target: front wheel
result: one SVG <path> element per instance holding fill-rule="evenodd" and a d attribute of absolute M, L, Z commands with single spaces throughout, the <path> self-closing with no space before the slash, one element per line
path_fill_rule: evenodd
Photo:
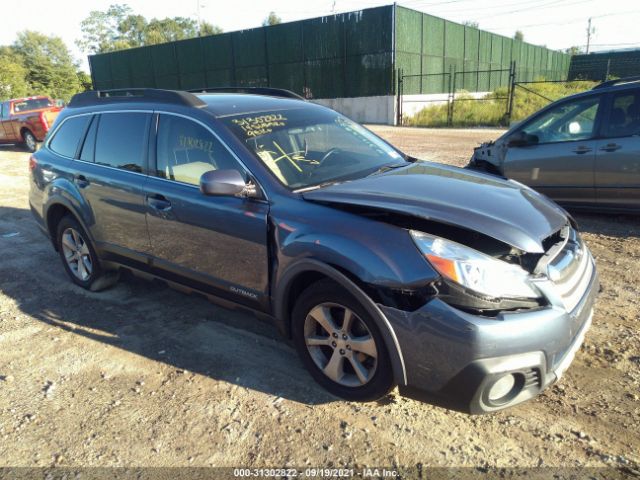
<path fill-rule="evenodd" d="M 35 137 L 31 131 L 27 130 L 26 129 L 23 133 L 23 143 L 24 147 L 28 152 L 32 153 L 36 151 L 37 147 L 37 141 Z"/>
<path fill-rule="evenodd" d="M 388 353 L 382 336 L 374 321 L 359 302 L 345 292 L 344 288 L 331 281 L 323 280 L 308 287 L 299 298 L 294 308 L 292 330 L 294 343 L 303 362 L 316 381 L 332 393 L 347 400 L 356 401 L 369 401 L 376 400 L 386 395 L 394 386 L 393 375 Z"/>

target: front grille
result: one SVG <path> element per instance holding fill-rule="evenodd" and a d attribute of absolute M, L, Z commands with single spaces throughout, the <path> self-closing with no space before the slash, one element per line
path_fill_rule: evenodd
<path fill-rule="evenodd" d="M 568 227 L 564 229 L 561 240 L 550 248 L 547 255 L 542 259 L 543 265 L 538 267 L 545 268 L 548 276 L 553 283 L 567 310 L 572 311 L 578 305 L 586 290 L 592 277 L 594 268 L 590 253 L 574 229 Z"/>

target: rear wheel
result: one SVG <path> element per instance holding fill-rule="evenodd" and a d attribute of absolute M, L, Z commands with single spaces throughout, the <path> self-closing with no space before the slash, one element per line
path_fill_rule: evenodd
<path fill-rule="evenodd" d="M 299 298 L 293 311 L 293 319 L 292 332 L 295 345 L 303 362 L 315 380 L 332 393 L 347 400 L 368 401 L 379 399 L 385 395 L 394 387 L 392 371 L 388 353 L 384 341 L 376 324 L 359 302 L 345 292 L 344 288 L 331 281 L 323 280 L 308 287 Z"/>
<path fill-rule="evenodd" d="M 25 130 L 22 135 L 23 139 L 23 143 L 24 147 L 27 151 L 32 153 L 36 151 L 37 147 L 37 141 L 35 137 L 31 131 L 27 130 Z"/>
<path fill-rule="evenodd" d="M 59 253 L 66 271 L 72 281 L 83 288 L 94 291 L 104 289 L 117 281 L 117 274 L 110 272 L 103 272 L 98 257 L 85 231 L 76 219 L 70 216 L 65 216 L 58 222 L 56 239 Z"/>

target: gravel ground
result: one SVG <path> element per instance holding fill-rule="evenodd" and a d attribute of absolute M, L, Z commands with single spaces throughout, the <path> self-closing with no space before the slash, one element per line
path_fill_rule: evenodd
<path fill-rule="evenodd" d="M 598 262 L 603 288 L 586 342 L 562 381 L 531 402 L 488 416 L 467 416 L 400 397 L 395 392 L 378 403 L 359 404 L 340 401 L 316 386 L 298 361 L 293 349 L 279 338 L 274 328 L 245 314 L 219 308 L 196 296 L 187 296 L 154 283 L 128 278 L 106 292 L 89 293 L 68 282 L 57 254 L 37 230 L 27 206 L 27 155 L 5 146 L 0 153 L 0 466 L 287 466 L 391 466 L 413 468 L 428 466 L 519 467 L 613 466 L 632 473 L 640 471 L 640 333 L 640 218 L 631 216 L 575 215 Z M 371 127 L 410 154 L 463 166 L 476 144 L 500 134 L 492 130 L 438 130 Z"/>

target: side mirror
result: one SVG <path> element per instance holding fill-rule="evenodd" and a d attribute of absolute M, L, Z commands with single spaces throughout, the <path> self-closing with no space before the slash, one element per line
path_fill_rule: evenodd
<path fill-rule="evenodd" d="M 200 189 L 203 194 L 209 196 L 233 196 L 238 195 L 244 192 L 246 188 L 246 183 L 241 173 L 236 170 L 228 169 L 230 170 L 212 170 L 204 173 L 200 178 Z"/>
<path fill-rule="evenodd" d="M 531 145 L 538 143 L 539 139 L 538 136 L 529 134 L 523 131 L 519 131 L 510 136 L 507 145 L 509 147 L 519 147 Z"/>

